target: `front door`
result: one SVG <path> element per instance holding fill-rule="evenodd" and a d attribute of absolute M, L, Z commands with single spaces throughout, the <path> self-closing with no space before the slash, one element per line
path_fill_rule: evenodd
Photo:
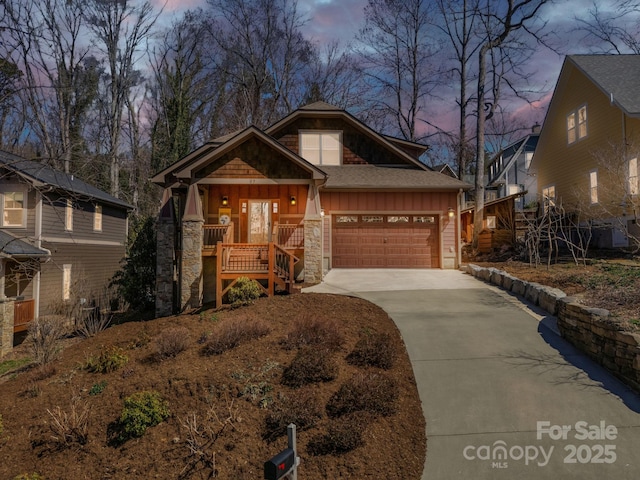
<path fill-rule="evenodd" d="M 271 202 L 268 200 L 249 200 L 248 231 L 248 243 L 268 243 L 270 240 L 270 234 L 271 218 L 270 214 L 271 210 Z"/>

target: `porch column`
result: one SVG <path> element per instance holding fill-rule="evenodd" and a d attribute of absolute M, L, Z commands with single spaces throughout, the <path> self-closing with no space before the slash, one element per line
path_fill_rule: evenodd
<path fill-rule="evenodd" d="M 304 281 L 307 283 L 319 283 L 322 279 L 322 271 L 323 239 L 321 210 L 318 190 L 316 184 L 311 184 L 309 188 L 304 220 Z"/>
<path fill-rule="evenodd" d="M 187 195 L 184 214 L 182 221 L 182 251 L 180 285 L 180 310 L 201 307 L 203 294 L 203 265 L 202 256 L 204 219 L 202 205 L 197 185 L 190 185 Z"/>
<path fill-rule="evenodd" d="M 156 289 L 155 316 L 158 317 L 168 316 L 174 313 L 174 307 L 175 301 L 174 296 L 175 266 L 175 214 L 172 196 L 171 189 L 165 189 L 162 199 L 161 206 L 156 227 L 156 243 L 157 248 L 156 271 Z"/>
<path fill-rule="evenodd" d="M 13 348 L 14 332 L 14 300 L 12 299 L 5 298 L 0 300 L 0 358 L 11 352 Z"/>

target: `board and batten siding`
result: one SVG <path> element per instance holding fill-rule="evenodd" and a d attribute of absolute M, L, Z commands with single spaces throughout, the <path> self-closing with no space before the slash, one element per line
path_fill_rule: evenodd
<path fill-rule="evenodd" d="M 602 158 L 606 156 L 606 151 L 616 145 L 622 145 L 625 136 L 629 137 L 640 130 L 640 120 L 626 117 L 620 109 L 611 103 L 611 99 L 572 64 L 567 63 L 566 70 L 559 81 L 537 146 L 532 165 L 537 177 L 537 190 L 540 197 L 544 188 L 553 185 L 556 191 L 556 198 L 566 206 L 578 203 L 589 204 L 589 173 L 594 170 L 599 170 L 599 188 L 604 187 L 602 180 Z M 587 136 L 569 144 L 567 138 L 567 116 L 572 112 L 577 110 L 582 106 L 587 106 Z"/>
<path fill-rule="evenodd" d="M 457 268 L 456 260 L 458 247 L 455 217 L 450 219 L 448 215 L 448 208 L 456 209 L 457 203 L 457 192 L 321 192 L 321 206 L 325 212 L 324 227 L 324 247 L 325 265 L 329 264 L 325 258 L 331 254 L 331 216 L 337 213 L 388 213 L 435 214 L 439 216 L 440 221 L 439 225 L 441 261 L 438 263 L 444 268 Z"/>
<path fill-rule="evenodd" d="M 43 247 L 49 249 L 52 254 L 51 259 L 47 262 L 42 264 L 41 270 L 40 305 L 40 315 L 46 315 L 54 312 L 56 306 L 62 304 L 63 286 L 63 267 L 66 263 L 71 265 L 71 298 L 76 300 L 82 298 L 89 300 L 100 295 L 120 266 L 121 261 L 125 255 L 125 245 L 119 246 L 91 245 L 83 244 L 67 244 L 43 242 Z"/>

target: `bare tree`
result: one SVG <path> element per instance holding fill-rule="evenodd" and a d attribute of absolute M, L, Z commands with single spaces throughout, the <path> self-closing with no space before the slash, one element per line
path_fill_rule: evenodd
<path fill-rule="evenodd" d="M 120 147 L 124 110 L 131 88 L 142 78 L 135 68 L 138 61 L 143 57 L 146 45 L 159 14 L 154 12 L 152 4 L 146 0 L 144 3 L 131 0 L 87 0 L 84 13 L 90 27 L 97 39 L 100 48 L 107 57 L 107 85 L 104 114 L 108 137 L 107 157 L 110 167 L 110 182 L 111 194 L 117 198 L 120 196 Z"/>
<path fill-rule="evenodd" d="M 435 85 L 434 76 L 436 69 L 433 63 L 433 54 L 437 48 L 432 37 L 431 3 L 425 0 L 369 0 L 365 10 L 365 25 L 356 37 L 360 45 L 356 52 L 362 59 L 362 70 L 371 87 L 371 106 L 384 118 L 393 119 L 393 131 L 387 133 L 397 134 L 408 140 L 419 140 L 423 135 L 417 132 L 418 123 L 427 121 L 424 114 L 427 99 Z"/>
<path fill-rule="evenodd" d="M 6 48 L 14 63 L 22 70 L 22 94 L 29 111 L 30 124 L 45 150 L 45 157 L 57 167 L 59 159 L 65 172 L 69 173 L 74 145 L 73 130 L 95 96 L 89 91 L 91 85 L 83 71 L 90 47 L 80 41 L 85 32 L 80 2 L 57 2 L 53 0 L 37 0 L 30 2 L 10 1 L 4 3 L 5 20 L 20 28 L 8 28 Z"/>
<path fill-rule="evenodd" d="M 618 54 L 627 53 L 640 54 L 640 2 L 636 0 L 613 0 L 604 8 L 595 1 L 588 10 L 584 18 L 576 17 L 578 24 L 578 30 L 585 34 L 585 40 L 589 42 L 591 47 L 604 53 L 614 53 Z"/>
<path fill-rule="evenodd" d="M 228 130 L 234 130 L 252 124 L 264 128 L 288 113 L 300 104 L 305 94 L 303 86 L 304 73 L 314 51 L 313 46 L 301 33 L 306 20 L 298 11 L 296 0 L 208 0 L 213 19 L 210 35 L 217 52 L 213 59 L 216 73 L 225 75 L 230 95 L 227 107 L 223 112 Z"/>
<path fill-rule="evenodd" d="M 539 10 L 550 0 L 506 0 L 506 2 L 495 2 L 487 1 L 486 6 L 482 7 L 481 18 L 486 36 L 478 52 L 476 151 L 475 202 L 473 245 L 477 246 L 479 234 L 481 230 L 484 211 L 485 135 L 486 120 L 492 117 L 497 106 L 500 95 L 500 89 L 505 78 L 505 65 L 510 65 L 509 58 L 513 49 L 509 49 L 508 40 L 521 30 L 538 38 L 542 27 L 532 28 L 538 18 Z M 488 73 L 492 73 L 489 84 L 493 94 L 493 101 L 487 101 Z M 522 42 L 516 42 L 516 47 L 522 47 Z M 493 69 L 488 68 L 492 65 Z"/>

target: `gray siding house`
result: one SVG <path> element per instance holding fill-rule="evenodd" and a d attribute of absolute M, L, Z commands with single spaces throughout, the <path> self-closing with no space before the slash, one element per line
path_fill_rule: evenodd
<path fill-rule="evenodd" d="M 132 206 L 86 183 L 74 176 L 57 171 L 45 165 L 5 152 L 0 151 L 0 264 L 0 300 L 3 304 L 2 313 L 13 314 L 16 332 L 26 328 L 24 322 L 39 316 L 53 313 L 67 302 L 89 302 L 100 294 L 118 269 L 125 254 L 127 235 L 127 217 Z"/>

